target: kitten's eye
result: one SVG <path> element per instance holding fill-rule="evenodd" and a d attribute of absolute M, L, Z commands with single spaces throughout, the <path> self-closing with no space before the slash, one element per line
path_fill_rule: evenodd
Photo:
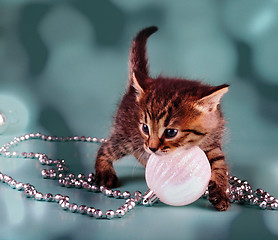
<path fill-rule="evenodd" d="M 178 130 L 176 129 L 166 129 L 164 133 L 165 137 L 168 138 L 172 138 L 176 136 L 178 132 Z"/>
<path fill-rule="evenodd" d="M 143 124 L 142 127 L 142 131 L 147 135 L 149 135 L 149 129 L 147 125 L 145 124 Z"/>

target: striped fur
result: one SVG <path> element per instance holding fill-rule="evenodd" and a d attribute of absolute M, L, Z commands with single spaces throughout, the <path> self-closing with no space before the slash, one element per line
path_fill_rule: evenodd
<path fill-rule="evenodd" d="M 113 162 L 127 155 L 133 154 L 144 167 L 150 155 L 153 151 L 157 154 L 166 154 L 180 147 L 187 148 L 197 145 L 205 152 L 210 162 L 212 171 L 211 179 L 209 185 L 209 197 L 210 201 L 215 208 L 220 211 L 227 210 L 229 206 L 229 201 L 225 191 L 228 187 L 227 168 L 224 154 L 221 149 L 222 147 L 222 139 L 225 122 L 220 107 L 220 102 L 222 97 L 228 90 L 228 85 L 222 85 L 214 87 L 197 81 L 192 81 L 184 79 L 160 77 L 153 78 L 149 76 L 148 61 L 146 55 L 146 42 L 148 37 L 158 29 L 155 27 L 151 27 L 141 31 L 134 39 L 130 53 L 130 66 L 129 83 L 128 88 L 120 104 L 115 117 L 109 141 L 102 144 L 98 152 L 95 165 L 97 183 L 109 187 L 116 187 L 119 183 L 113 166 Z"/>

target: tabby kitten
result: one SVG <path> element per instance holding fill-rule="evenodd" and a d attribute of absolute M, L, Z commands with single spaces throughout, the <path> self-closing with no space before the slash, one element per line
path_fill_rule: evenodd
<path fill-rule="evenodd" d="M 146 42 L 148 37 L 152 34 L 157 31 L 157 27 L 149 27 L 139 32 L 133 41 L 130 53 L 129 65 L 129 81 L 128 88 L 120 104 L 116 114 L 110 138 L 102 144 L 98 152 L 95 165 L 96 177 L 96 183 L 100 185 L 104 185 L 111 188 L 118 186 L 118 179 L 115 171 L 113 167 L 113 162 L 129 154 L 133 154 L 142 165 L 146 166 L 150 154 L 154 153 L 160 155 L 169 153 L 180 147 L 187 148 L 197 145 L 205 152 L 209 160 L 211 167 L 211 178 L 209 184 L 209 199 L 212 204 L 217 210 L 222 211 L 227 210 L 230 204 L 226 192 L 228 186 L 227 167 L 224 154 L 222 151 L 222 138 L 225 122 L 220 107 L 220 101 L 222 97 L 228 90 L 228 85 L 223 85 L 214 87 L 200 82 L 177 78 L 171 78 L 160 76 L 153 78 L 149 76 L 148 63 L 146 55 Z"/>

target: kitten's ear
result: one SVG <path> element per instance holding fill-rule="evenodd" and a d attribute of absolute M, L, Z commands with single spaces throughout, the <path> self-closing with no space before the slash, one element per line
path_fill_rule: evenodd
<path fill-rule="evenodd" d="M 144 92 L 142 84 L 139 83 L 143 80 L 140 78 L 142 78 L 141 74 L 138 74 L 138 73 L 134 71 L 132 74 L 132 81 L 131 85 L 132 85 L 136 92 L 136 96 L 138 101 Z"/>
<path fill-rule="evenodd" d="M 203 112 L 212 112 L 216 110 L 218 105 L 220 104 L 220 101 L 223 95 L 228 92 L 228 87 L 230 86 L 226 84 L 215 87 L 208 95 L 207 95 L 199 100 L 197 102 L 195 106 L 197 109 Z"/>

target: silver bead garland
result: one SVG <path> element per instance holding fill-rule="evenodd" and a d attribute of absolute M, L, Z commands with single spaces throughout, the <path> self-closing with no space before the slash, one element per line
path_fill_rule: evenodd
<path fill-rule="evenodd" d="M 11 177 L 0 172 L 0 181 L 9 185 L 10 187 L 19 191 L 24 191 L 24 195 L 29 198 L 39 201 L 56 202 L 62 209 L 67 210 L 73 213 L 78 213 L 99 219 L 107 219 L 120 218 L 139 204 L 150 206 L 158 200 L 151 190 L 147 191 L 144 195 L 139 191 L 135 191 L 133 195 L 127 191 L 114 190 L 101 186 L 97 186 L 94 182 L 94 173 L 91 173 L 86 176 L 80 173 L 77 176 L 72 173 L 68 173 L 68 168 L 64 159 L 57 159 L 55 160 L 49 159 L 47 155 L 43 153 L 24 152 L 20 153 L 15 151 L 10 151 L 10 148 L 17 146 L 21 142 L 35 139 L 56 142 L 85 142 L 102 143 L 108 140 L 82 136 L 66 137 L 47 136 L 40 133 L 31 133 L 19 137 L 15 137 L 13 141 L 3 145 L 0 149 L 0 155 L 6 157 L 19 157 L 37 159 L 42 165 L 51 166 L 51 168 L 42 170 L 41 174 L 43 178 L 48 179 L 57 180 L 62 187 L 84 189 L 91 192 L 100 192 L 106 196 L 112 198 L 121 199 L 125 199 L 125 204 L 120 207 L 115 211 L 111 210 L 104 212 L 99 209 L 84 205 L 78 205 L 70 202 L 70 197 L 59 194 L 53 195 L 49 193 L 44 194 L 40 192 L 31 184 L 19 182 Z M 229 176 L 229 181 L 230 185 L 227 192 L 231 203 L 236 202 L 242 204 L 248 204 L 263 209 L 275 210 L 278 209 L 278 199 L 272 196 L 267 192 L 260 188 L 254 191 L 249 183 L 234 176 Z M 208 198 L 208 190 L 204 193 L 203 198 Z"/>

